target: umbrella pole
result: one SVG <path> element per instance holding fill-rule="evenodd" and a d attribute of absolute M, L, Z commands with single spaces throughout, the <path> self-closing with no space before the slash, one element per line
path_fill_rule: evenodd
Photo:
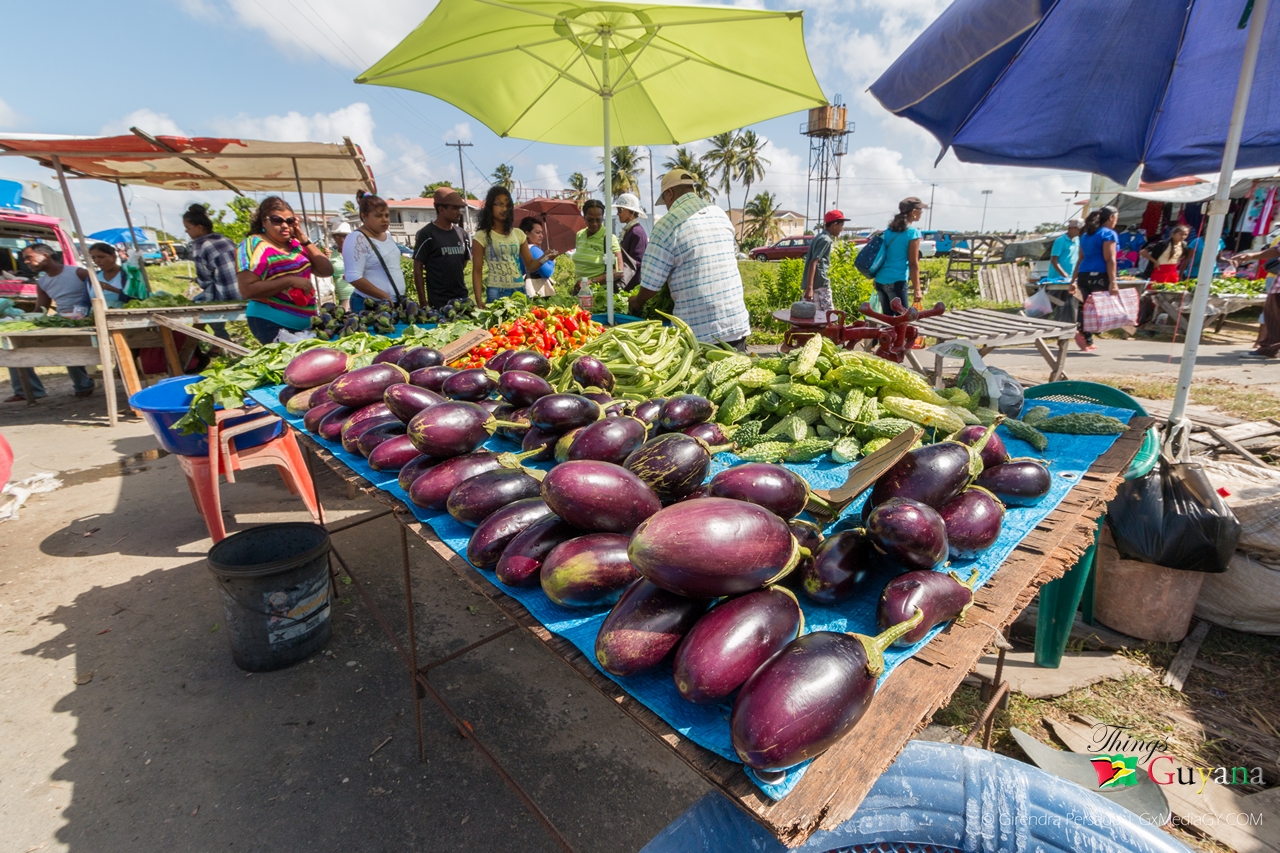
<path fill-rule="evenodd" d="M 604 150 L 604 209 L 605 220 L 604 251 L 607 316 L 607 324 L 611 327 L 614 323 L 614 273 L 612 243 L 612 227 L 613 223 L 612 196 L 611 124 L 610 117 L 612 92 L 610 86 L 609 51 L 609 34 L 606 30 L 602 35 L 602 94 L 604 122 L 603 134 Z"/>
<path fill-rule="evenodd" d="M 1225 146 L 1217 191 L 1209 207 L 1208 224 L 1201 253 L 1198 275 L 1179 374 L 1178 385 L 1169 418 L 1170 428 L 1178 428 L 1185 420 L 1185 412 L 1193 376 L 1198 347 L 1203 328 L 1212 277 L 1229 202 L 1231 181 L 1236 163 L 1269 0 L 1254 0 L 1242 65 Z"/>
<path fill-rule="evenodd" d="M 132 244 L 139 263 L 139 269 L 145 286 L 150 296 L 151 290 L 144 260 L 136 239 L 136 233 L 132 224 L 131 217 L 124 195 L 121 181 L 116 179 L 118 191 L 124 213 Z"/>

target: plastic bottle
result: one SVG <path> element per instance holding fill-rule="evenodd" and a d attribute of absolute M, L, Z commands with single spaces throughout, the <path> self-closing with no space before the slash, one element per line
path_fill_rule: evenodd
<path fill-rule="evenodd" d="M 594 307 L 594 295 L 592 292 L 589 280 L 584 277 L 579 281 L 578 297 L 580 306 L 583 310 L 592 311 Z"/>

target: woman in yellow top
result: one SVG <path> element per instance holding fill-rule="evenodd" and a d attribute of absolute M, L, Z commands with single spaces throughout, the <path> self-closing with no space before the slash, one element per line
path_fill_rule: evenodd
<path fill-rule="evenodd" d="M 524 288 L 525 277 L 520 264 L 522 260 L 524 270 L 535 270 L 542 264 L 554 260 L 560 253 L 552 249 L 535 261 L 531 253 L 527 236 L 521 229 L 514 227 L 514 204 L 509 191 L 498 184 L 489 190 L 481 212 L 477 231 L 473 237 L 472 256 L 472 286 L 477 306 L 483 307 L 486 301 L 502 298 Z"/>

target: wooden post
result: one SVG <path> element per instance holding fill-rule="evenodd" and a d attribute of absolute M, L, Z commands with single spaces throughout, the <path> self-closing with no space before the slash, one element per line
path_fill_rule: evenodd
<path fill-rule="evenodd" d="M 57 155 L 52 155 L 51 160 L 57 174 L 61 189 L 66 199 L 73 226 L 76 232 L 77 240 L 89 274 L 93 299 L 93 311 L 107 405 L 109 426 L 114 427 L 118 424 L 117 402 L 115 394 L 114 367 L 111 346 L 111 340 L 106 323 L 106 305 L 101 285 L 94 269 L 88 262 L 88 251 L 86 241 L 60 159 Z"/>
<path fill-rule="evenodd" d="M 291 158 L 292 163 L 295 176 L 295 181 L 298 193 L 301 207 L 301 227 L 306 236 L 307 241 L 312 239 L 307 225 L 307 216 L 304 195 L 297 165 L 296 158 Z"/>
<path fill-rule="evenodd" d="M 129 210 L 124 198 L 122 184 L 120 180 L 116 178 L 116 182 L 131 241 L 139 262 L 139 268 L 149 295 L 151 294 L 151 289 L 148 276 L 146 270 L 146 265 L 136 240 L 136 234 L 133 227 Z"/>

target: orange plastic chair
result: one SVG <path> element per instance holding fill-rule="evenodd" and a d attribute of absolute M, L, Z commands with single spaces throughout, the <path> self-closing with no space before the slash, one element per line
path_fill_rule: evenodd
<path fill-rule="evenodd" d="M 236 448 L 233 440 L 237 436 L 280 421 L 279 417 L 263 410 L 264 415 L 224 429 L 221 425 L 223 421 L 253 413 L 244 409 L 217 410 L 215 423 L 208 430 L 209 453 L 207 457 L 178 456 L 194 501 L 214 542 L 220 541 L 227 536 L 221 513 L 220 477 L 225 476 L 227 483 L 235 483 L 235 471 L 266 465 L 275 465 L 289 493 L 300 496 L 316 523 L 321 523 L 321 515 L 306 462 L 292 432 L 286 428 L 281 435 L 261 445 L 241 450 Z"/>

